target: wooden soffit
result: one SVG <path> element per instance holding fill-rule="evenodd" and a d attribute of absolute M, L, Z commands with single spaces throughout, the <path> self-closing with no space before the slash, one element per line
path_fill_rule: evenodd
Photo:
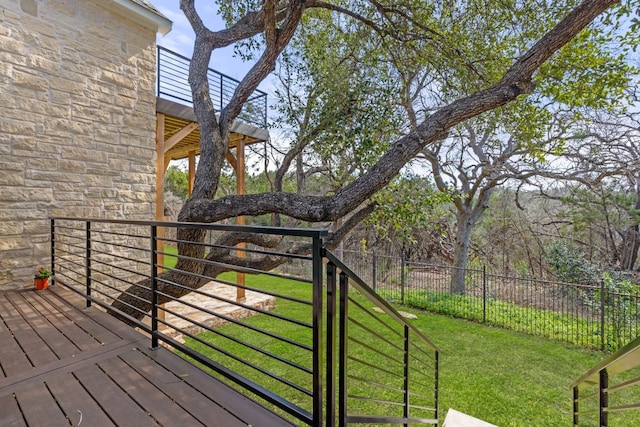
<path fill-rule="evenodd" d="M 193 128 L 193 130 L 174 144 L 165 152 L 165 156 L 173 160 L 188 158 L 190 152 L 195 152 L 198 156 L 200 153 L 200 135 L 199 128 L 195 124 L 197 121 L 192 108 L 184 105 L 157 97 L 156 112 L 164 114 L 165 119 L 164 134 L 165 141 L 171 140 L 173 136 L 178 134 L 186 128 L 187 130 Z M 269 134 L 268 130 L 248 124 L 242 122 L 236 121 L 232 127 L 229 148 L 235 148 L 239 140 L 244 140 L 245 145 L 249 145 L 265 141 L 269 138 Z"/>

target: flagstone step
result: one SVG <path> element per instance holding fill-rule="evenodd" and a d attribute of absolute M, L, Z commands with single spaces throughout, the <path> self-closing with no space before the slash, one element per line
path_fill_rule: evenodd
<path fill-rule="evenodd" d="M 446 416 L 442 427 L 498 427 L 479 419 L 455 410 L 453 409 L 449 409 Z"/>

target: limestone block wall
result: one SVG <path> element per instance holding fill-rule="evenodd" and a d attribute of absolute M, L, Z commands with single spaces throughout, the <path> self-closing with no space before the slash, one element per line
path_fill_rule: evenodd
<path fill-rule="evenodd" d="M 155 31 L 104 7 L 105 0 L 0 0 L 0 290 L 33 286 L 32 276 L 37 267 L 50 265 L 49 216 L 137 219 L 154 219 L 155 163 Z"/>

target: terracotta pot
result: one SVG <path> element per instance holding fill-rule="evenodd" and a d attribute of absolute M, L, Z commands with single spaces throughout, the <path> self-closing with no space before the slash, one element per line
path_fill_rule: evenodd
<path fill-rule="evenodd" d="M 48 288 L 48 284 L 49 279 L 47 278 L 35 278 L 34 281 L 34 286 L 35 290 L 43 290 Z"/>

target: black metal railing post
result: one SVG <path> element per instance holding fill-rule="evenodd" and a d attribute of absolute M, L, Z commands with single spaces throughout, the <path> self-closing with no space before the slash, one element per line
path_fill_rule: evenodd
<path fill-rule="evenodd" d="M 486 319 L 487 297 L 487 290 L 486 269 L 486 265 L 482 265 L 482 284 L 483 306 L 483 323 L 486 323 Z"/>
<path fill-rule="evenodd" d="M 323 391 L 322 368 L 322 351 L 323 333 L 322 328 L 323 310 L 322 303 L 323 297 L 322 293 L 323 283 L 323 243 L 321 238 L 314 237 L 312 244 L 312 266 L 313 300 L 313 318 L 312 322 L 313 328 L 313 350 L 312 363 L 313 377 L 312 381 L 313 409 L 313 415 L 312 426 L 319 427 L 323 424 L 323 419 L 322 415 L 323 407 L 322 395 Z"/>
<path fill-rule="evenodd" d="M 50 266 L 52 274 L 51 281 L 51 285 L 55 285 L 55 220 L 52 218 L 50 221 Z"/>
<path fill-rule="evenodd" d="M 407 324 L 404 327 L 404 384 L 404 392 L 403 401 L 404 405 L 403 410 L 403 415 L 406 420 L 409 416 L 410 395 L 409 388 L 409 350 L 410 352 L 409 343 L 409 328 Z M 408 424 L 405 423 L 404 426 L 408 427 Z"/>
<path fill-rule="evenodd" d="M 434 371 L 435 375 L 434 382 L 434 418 L 438 421 L 439 413 L 439 352 L 435 350 Z"/>
<path fill-rule="evenodd" d="M 161 54 L 162 51 L 160 46 L 158 46 L 156 50 L 157 57 L 156 60 L 157 65 L 156 76 L 156 82 L 157 86 L 156 89 L 156 93 L 159 97 L 160 96 L 161 92 L 161 83 L 160 83 L 162 79 Z"/>
<path fill-rule="evenodd" d="M 601 344 L 601 351 L 604 351 L 605 347 L 605 301 L 606 303 L 605 296 L 605 285 L 604 280 L 600 280 L 600 322 Z"/>
<path fill-rule="evenodd" d="M 344 272 L 340 272 L 339 295 L 340 302 L 339 309 L 339 354 L 338 395 L 339 399 L 338 408 L 338 423 L 339 427 L 346 426 L 348 392 L 347 394 L 347 357 L 348 335 L 348 277 Z"/>
<path fill-rule="evenodd" d="M 599 411 L 600 427 L 608 427 L 608 415 L 607 411 L 608 405 L 608 373 L 606 368 L 600 371 L 599 376 Z"/>
<path fill-rule="evenodd" d="M 336 395 L 335 390 L 335 367 L 336 353 L 335 349 L 336 295 L 336 267 L 334 263 L 329 262 L 326 269 L 327 297 L 327 314 L 326 369 L 326 379 L 327 383 L 326 390 L 326 427 L 333 427 L 335 424 Z"/>
<path fill-rule="evenodd" d="M 578 426 L 579 422 L 579 389 L 577 386 L 573 387 L 573 426 Z"/>
<path fill-rule="evenodd" d="M 91 271 L 91 222 L 86 220 L 86 236 L 85 240 L 86 250 L 86 259 L 85 264 L 86 272 L 85 270 L 86 278 L 86 308 L 91 307 L 91 284 L 92 278 Z"/>
<path fill-rule="evenodd" d="M 405 305 L 405 287 L 406 283 L 405 272 L 405 259 L 404 252 L 401 257 L 401 303 Z"/>
<path fill-rule="evenodd" d="M 263 98 L 263 121 L 265 126 L 267 125 L 268 119 L 268 115 L 267 117 L 268 111 L 268 105 L 267 96 L 266 92 Z"/>
<path fill-rule="evenodd" d="M 377 285 L 377 260 L 376 253 L 377 252 L 373 251 L 372 258 L 372 286 L 374 291 L 376 291 Z"/>
<path fill-rule="evenodd" d="M 157 349 L 159 345 L 158 342 L 158 291 L 157 287 L 158 282 L 157 277 L 158 272 L 157 257 L 157 226 L 152 224 L 150 236 L 151 278 L 151 316 L 152 342 L 151 349 Z"/>

